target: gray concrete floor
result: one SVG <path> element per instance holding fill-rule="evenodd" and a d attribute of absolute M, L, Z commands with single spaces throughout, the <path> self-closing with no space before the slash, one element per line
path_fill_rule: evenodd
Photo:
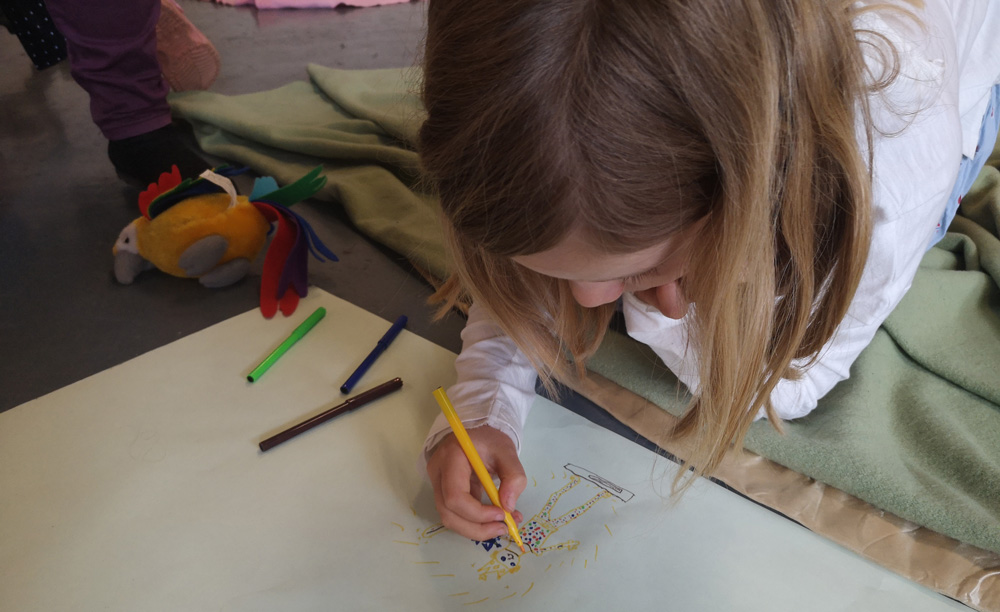
<path fill-rule="evenodd" d="M 121 229 L 138 215 L 137 190 L 120 182 L 106 155 L 107 143 L 90 119 L 87 94 L 70 78 L 68 62 L 36 72 L 15 37 L 0 29 L 0 387 L 1 412 L 258 306 L 259 269 L 236 285 L 220 290 L 207 290 L 195 282 L 152 271 L 141 274 L 133 285 L 121 286 L 113 280 L 111 248 Z M 195 0 L 178 0 L 191 21 L 211 39 L 221 55 L 222 71 L 210 91 L 233 95 L 275 88 L 306 77 L 307 63 L 353 69 L 411 66 L 418 62 L 424 32 L 426 3 L 417 2 L 362 9 L 260 11 Z M 361 235 L 337 205 L 306 201 L 295 206 L 341 259 L 335 263 L 310 262 L 310 283 L 390 321 L 402 313 L 409 316 L 408 330 L 457 353 L 464 319 L 453 312 L 434 322 L 436 307 L 426 304 L 433 290 L 402 257 Z M 559 402 L 583 416 L 647 447 L 654 447 L 582 397 L 564 390 Z"/>
<path fill-rule="evenodd" d="M 6 410 L 258 306 L 259 270 L 231 288 L 213 290 L 154 271 L 143 273 L 132 286 L 117 285 L 112 276 L 111 248 L 121 229 L 137 216 L 137 190 L 121 183 L 106 155 L 106 142 L 90 120 L 87 95 L 71 79 L 67 62 L 38 73 L 14 37 L 0 30 L 0 412 Z M 260 11 L 195 0 L 178 0 L 190 19 L 211 39 L 221 54 L 222 71 L 210 90 L 229 95 L 272 89 L 305 77 L 308 63 L 351 69 L 398 67 L 417 64 L 423 37 L 426 4 L 418 2 L 363 9 Z M 337 206 L 306 201 L 295 206 L 341 259 L 335 263 L 310 262 L 310 283 L 390 321 L 405 313 L 411 318 L 407 329 L 457 353 L 464 319 L 453 312 L 434 322 L 435 307 L 426 304 L 432 288 L 401 257 L 361 235 Z M 563 388 L 558 401 L 565 407 L 649 449 L 660 450 L 586 399 Z"/>
<path fill-rule="evenodd" d="M 67 62 L 41 72 L 35 70 L 15 38 L 0 28 L 0 286 L 0 411 L 6 410 L 257 306 L 259 272 L 222 291 L 205 289 L 193 281 L 174 278 L 155 271 L 144 273 L 132 286 L 121 286 L 112 279 L 111 248 L 120 230 L 137 215 L 137 191 L 120 182 L 106 156 L 106 142 L 90 120 L 87 95 L 71 79 Z M 411 3 L 364 9 L 264 11 L 191 0 L 179 0 L 190 19 L 213 41 L 222 56 L 222 73 L 210 90 L 228 95 L 274 88 L 306 77 L 305 66 L 310 62 L 344 68 L 404 67 L 416 63 L 423 34 L 425 3 Z M 362 236 L 335 205 L 305 202 L 296 206 L 342 260 L 336 263 L 309 262 L 311 283 L 390 321 L 403 312 L 411 317 L 408 329 L 457 353 L 464 319 L 454 314 L 432 323 L 434 308 L 425 303 L 432 290 L 400 257 Z"/>

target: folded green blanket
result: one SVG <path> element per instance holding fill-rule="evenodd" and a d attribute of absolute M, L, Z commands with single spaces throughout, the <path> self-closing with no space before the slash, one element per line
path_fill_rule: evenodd
<path fill-rule="evenodd" d="M 170 101 L 175 115 L 185 118 L 193 125 L 198 142 L 206 152 L 251 167 L 259 174 L 272 176 L 281 184 L 290 183 L 322 163 L 327 183 L 316 199 L 339 202 L 359 229 L 414 262 L 418 267 L 439 278 L 445 276 L 445 255 L 436 199 L 421 189 L 418 156 L 407 143 L 413 143 L 423 115 L 418 96 L 419 70 L 389 70 L 344 71 L 309 65 L 310 82 L 295 82 L 274 90 L 236 96 L 228 96 L 202 91 L 171 94 Z"/>
<path fill-rule="evenodd" d="M 963 205 L 947 237 L 927 254 L 908 294 L 852 368 L 851 378 L 837 386 L 809 416 L 786 424 L 786 435 L 778 435 L 765 421 L 753 425 L 745 445 L 748 449 L 913 522 L 974 545 L 1000 553 L 1000 251 L 1000 155 L 995 153 Z M 343 71 L 312 65 L 307 68 L 311 81 L 294 83 L 273 91 L 234 96 L 195 91 L 170 97 L 175 113 L 192 123 L 203 150 L 289 182 L 322 162 L 329 184 L 317 197 L 342 204 L 357 227 L 440 279 L 446 268 L 436 200 L 421 188 L 418 161 L 410 146 L 422 116 L 418 99 L 419 73 L 414 70 Z M 683 408 L 683 391 L 647 347 L 618 334 L 610 334 L 590 367 L 595 371 L 676 414 Z"/>

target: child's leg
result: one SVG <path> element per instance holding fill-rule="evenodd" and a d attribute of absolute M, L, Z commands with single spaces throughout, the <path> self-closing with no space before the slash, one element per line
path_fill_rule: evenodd
<path fill-rule="evenodd" d="M 553 493 L 552 493 L 543 507 L 538 514 L 541 519 L 547 522 L 552 509 L 558 501 L 561 496 L 572 488 L 579 484 L 580 480 L 579 476 L 573 475 L 570 479 L 568 483 Z"/>
<path fill-rule="evenodd" d="M 157 59 L 156 27 L 160 14 L 160 0 L 45 0 L 51 17 L 66 39 L 72 76 L 90 96 L 90 107 L 93 120 L 108 140 L 119 140 L 150 132 L 171 123 L 170 109 L 165 98 L 169 90 Z"/>
<path fill-rule="evenodd" d="M 608 491 L 602 491 L 583 504 L 567 512 L 558 518 L 551 521 L 551 524 L 558 528 L 574 520 L 582 515 L 600 500 L 612 496 Z"/>
<path fill-rule="evenodd" d="M 17 36 L 29 58 L 39 71 L 57 64 L 67 57 L 64 38 L 54 25 L 45 6 L 41 0 L 0 0 L 0 26 L 4 27 L 11 33 Z"/>
<path fill-rule="evenodd" d="M 108 155 L 121 178 L 142 186 L 156 181 L 160 174 L 176 164 L 184 177 L 196 176 L 210 165 L 186 146 L 173 127 L 170 109 L 166 99 L 169 89 L 157 57 L 156 27 L 161 13 L 161 0 L 46 0 L 53 21 L 65 37 L 73 78 L 90 95 L 90 108 L 93 121 L 109 141 Z"/>

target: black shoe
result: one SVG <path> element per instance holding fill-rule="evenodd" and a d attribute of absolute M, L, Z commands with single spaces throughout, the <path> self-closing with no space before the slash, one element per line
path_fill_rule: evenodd
<path fill-rule="evenodd" d="M 157 182 L 161 173 L 170 172 L 172 165 L 177 165 L 183 178 L 193 178 L 213 166 L 197 154 L 184 142 L 176 128 L 171 124 L 153 131 L 125 139 L 109 141 L 108 155 L 120 178 L 126 182 L 140 188 L 146 188 L 149 184 Z"/>

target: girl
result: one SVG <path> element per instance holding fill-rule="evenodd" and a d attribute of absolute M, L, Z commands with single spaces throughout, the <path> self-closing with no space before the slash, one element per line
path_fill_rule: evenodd
<path fill-rule="evenodd" d="M 907 290 L 926 249 L 941 236 L 971 180 L 955 182 L 960 172 L 973 178 L 993 145 L 1000 64 L 1000 3 L 983 0 L 927 0 L 897 5 L 808 0 L 433 0 L 429 7 L 424 99 L 428 115 L 419 136 L 423 163 L 440 196 L 456 273 L 439 294 L 450 304 L 465 296 L 474 299 L 456 367 L 459 381 L 449 392 L 488 467 L 499 476 L 501 501 L 512 513 L 526 480 L 517 456 L 519 435 L 534 394 L 535 371 L 547 383 L 581 373 L 619 302 L 630 336 L 649 345 L 691 391 L 694 399 L 674 432 L 696 442 L 686 467 L 708 474 L 759 415 L 777 422 L 805 415 L 839 381 Z M 481 503 L 468 462 L 441 419 L 429 433 L 424 456 L 444 525 L 479 541 L 505 533 L 501 510 Z"/>

